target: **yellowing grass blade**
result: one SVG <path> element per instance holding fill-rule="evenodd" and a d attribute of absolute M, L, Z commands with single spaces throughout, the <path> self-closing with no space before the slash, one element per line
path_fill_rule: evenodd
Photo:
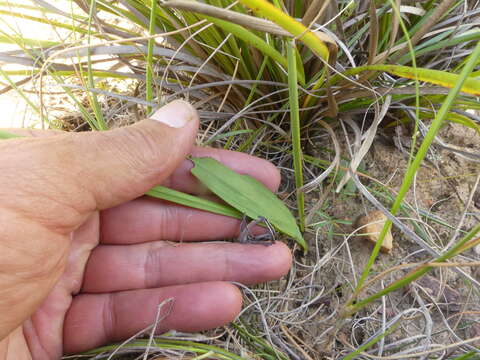
<path fill-rule="evenodd" d="M 459 75 L 444 71 L 421 68 L 413 68 L 405 66 L 385 65 L 381 65 L 382 70 L 401 77 L 412 79 L 416 79 L 449 88 L 453 88 L 459 79 Z M 461 91 L 478 96 L 480 95 L 480 80 L 478 80 L 468 77 L 462 87 Z"/>
<path fill-rule="evenodd" d="M 448 88 L 453 88 L 459 79 L 460 75 L 444 71 L 421 68 L 415 68 L 406 66 L 394 65 L 371 65 L 369 66 L 363 66 L 347 70 L 343 75 L 354 75 L 366 71 L 384 71 L 397 76 L 410 79 L 415 79 Z M 460 91 L 477 96 L 480 96 L 480 79 L 475 78 L 468 76 L 463 85 Z M 331 78 L 330 86 L 332 85 L 341 78 L 337 75 Z"/>
<path fill-rule="evenodd" d="M 320 58 L 327 62 L 332 58 L 330 52 L 336 52 L 337 47 L 334 41 L 330 39 L 327 35 L 321 33 L 317 34 L 311 31 L 301 23 L 279 9 L 272 4 L 265 0 L 238 0 L 243 4 L 250 8 L 256 13 L 270 20 L 290 33 L 307 46 Z"/>

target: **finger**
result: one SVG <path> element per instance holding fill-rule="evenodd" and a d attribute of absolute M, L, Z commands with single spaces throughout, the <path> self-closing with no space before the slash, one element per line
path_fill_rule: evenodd
<path fill-rule="evenodd" d="M 4 205 L 17 209 L 26 209 L 33 216 L 40 214 L 47 217 L 51 214 L 47 221 L 55 222 L 66 231 L 78 225 L 91 210 L 108 208 L 138 197 L 157 184 L 165 181 L 192 150 L 198 128 L 198 115 L 192 106 L 182 101 L 174 101 L 156 112 L 151 118 L 128 127 L 103 132 L 69 133 L 49 137 L 12 139 L 0 142 L 0 148 L 4 162 L 1 167 L 10 175 L 0 178 L 0 186 L 5 190 L 24 193 L 9 197 L 16 203 Z M 25 181 L 28 186 L 18 186 L 18 179 Z M 38 194 L 33 203 L 31 194 Z"/>
<path fill-rule="evenodd" d="M 270 246 L 258 244 L 252 245 L 229 243 L 175 244 L 164 242 L 154 242 L 142 244 L 125 246 L 100 246 L 94 250 L 86 267 L 82 291 L 91 293 L 100 292 L 111 292 L 135 289 L 150 288 L 210 281 L 233 281 L 248 284 L 252 284 L 269 281 L 280 278 L 289 271 L 292 261 L 291 252 L 285 244 L 278 242 Z"/>
<path fill-rule="evenodd" d="M 243 175 L 249 175 L 261 182 L 272 191 L 277 191 L 281 180 L 279 170 L 270 162 L 244 153 L 206 147 L 195 147 L 192 151 L 192 157 L 210 157 L 215 159 L 236 172 Z M 193 163 L 189 160 L 184 161 L 162 185 L 173 188 L 179 191 L 200 195 L 210 193 L 207 189 L 199 183 L 197 179 L 190 173 Z"/>
<path fill-rule="evenodd" d="M 101 243 L 108 244 L 129 244 L 160 240 L 179 241 L 199 241 L 222 240 L 239 236 L 240 220 L 191 208 L 148 197 L 143 197 L 122 205 L 101 212 Z M 266 232 L 264 228 L 262 232 L 254 232 L 254 234 Z"/>
<path fill-rule="evenodd" d="M 110 342 L 123 340 L 150 326 L 155 320 L 160 304 L 169 299 L 173 299 L 172 307 L 167 304 L 161 308 L 161 320 L 157 325 L 157 333 L 161 333 L 171 329 L 187 332 L 192 332 L 214 328 L 225 324 L 235 319 L 241 309 L 242 299 L 240 291 L 231 284 L 223 282 L 208 282 L 188 285 L 175 286 L 157 289 L 138 290 L 106 294 L 84 294 L 76 296 L 65 319 L 64 332 L 64 349 L 66 353 L 78 353 Z"/>

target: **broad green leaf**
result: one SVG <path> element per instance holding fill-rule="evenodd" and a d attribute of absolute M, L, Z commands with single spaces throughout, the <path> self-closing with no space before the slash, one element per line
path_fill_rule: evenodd
<path fill-rule="evenodd" d="M 277 230 L 290 236 L 307 252 L 308 247 L 299 230 L 294 218 L 288 209 L 281 200 L 276 197 L 273 193 L 257 180 L 247 175 L 241 175 L 226 167 L 216 160 L 212 158 L 191 158 L 195 165 L 191 173 L 211 191 L 232 206 L 242 213 L 253 219 L 257 219 L 261 216 L 265 217 Z"/>

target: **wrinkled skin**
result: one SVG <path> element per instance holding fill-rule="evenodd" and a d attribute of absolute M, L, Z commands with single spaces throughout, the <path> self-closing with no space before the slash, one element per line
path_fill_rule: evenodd
<path fill-rule="evenodd" d="M 276 190 L 279 183 L 279 172 L 268 162 L 239 153 L 193 146 L 198 128 L 198 115 L 188 104 L 176 101 L 159 112 L 156 121 L 149 119 L 130 127 L 99 133 L 22 132 L 29 137 L 0 141 L 0 359 L 57 359 L 63 354 L 80 352 L 111 342 L 125 339 L 152 324 L 162 303 L 172 298 L 170 305 L 164 307 L 164 317 L 157 327 L 158 333 L 171 329 L 182 331 L 196 331 L 217 327 L 232 321 L 240 311 L 242 302 L 241 293 L 230 281 L 252 284 L 279 278 L 287 272 L 291 264 L 291 254 L 286 246 L 278 242 L 271 246 L 237 244 L 221 242 L 199 243 L 199 241 L 220 240 L 238 235 L 239 221 L 142 196 L 151 187 L 160 183 L 181 191 L 213 198 L 189 173 L 191 162 L 184 158 L 188 155 L 214 157 L 236 171 L 254 176 L 272 190 Z M 176 127 L 167 126 L 161 121 L 173 123 Z"/>

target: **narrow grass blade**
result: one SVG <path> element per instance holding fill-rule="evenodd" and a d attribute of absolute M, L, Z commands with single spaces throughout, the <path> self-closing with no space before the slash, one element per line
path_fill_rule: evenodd
<path fill-rule="evenodd" d="M 460 75 L 445 71 L 422 68 L 416 68 L 407 66 L 395 65 L 366 65 L 344 71 L 343 75 L 355 75 L 365 71 L 384 71 L 400 77 L 419 80 L 449 88 L 453 88 L 458 82 L 460 78 Z M 480 80 L 473 77 L 468 76 L 462 83 L 461 91 L 477 96 L 480 96 Z M 342 78 L 338 75 L 334 75 L 330 80 L 330 84 L 333 84 Z"/>
<path fill-rule="evenodd" d="M 400 326 L 401 322 L 397 320 L 397 322 L 388 328 L 385 332 L 381 334 L 364 344 L 359 347 L 354 351 L 343 358 L 341 359 L 344 360 L 352 360 L 357 358 L 357 356 L 377 343 L 392 333 Z"/>
<path fill-rule="evenodd" d="M 10 36 L 0 35 L 0 43 L 15 44 L 21 43 L 25 46 L 38 47 L 46 48 L 60 45 L 60 43 L 55 41 L 44 40 L 38 39 L 25 38 L 17 36 Z"/>
<path fill-rule="evenodd" d="M 172 189 L 161 186 L 157 186 L 147 192 L 146 194 L 153 197 L 165 200 L 186 206 L 210 212 L 236 218 L 242 218 L 243 214 L 229 206 L 224 205 L 208 200 L 177 191 Z"/>
<path fill-rule="evenodd" d="M 146 102 L 152 102 L 153 98 L 153 49 L 155 42 L 155 38 L 150 38 L 148 41 L 148 45 L 146 67 Z M 149 30 L 149 35 L 155 35 L 155 26 L 156 14 L 157 0 L 152 0 L 151 3 L 150 15 Z M 151 113 L 152 109 L 150 106 L 147 106 L 147 115 Z"/>
<path fill-rule="evenodd" d="M 11 12 L 13 11 L 0 10 L 0 15 L 17 17 L 23 19 L 25 19 L 52 26 L 56 28 L 62 28 L 67 29 L 71 31 L 75 31 L 83 34 L 87 34 L 88 30 L 81 28 L 73 28 L 69 25 L 64 23 L 43 18 L 32 16 L 21 13 Z M 102 36 L 95 32 L 94 36 L 102 37 Z"/>
<path fill-rule="evenodd" d="M 95 122 L 97 130 L 107 130 L 108 128 L 104 118 L 102 109 L 95 92 L 88 92 L 88 98 L 94 113 L 96 122 Z M 87 58 L 87 69 L 88 87 L 94 89 L 95 87 L 95 83 L 93 73 L 90 48 L 88 49 Z M 91 23 L 94 13 L 96 9 L 96 2 L 92 1 L 89 12 L 88 29 L 88 34 L 87 39 L 89 47 L 91 44 Z"/>
<path fill-rule="evenodd" d="M 370 0 L 369 13 L 371 20 L 369 38 L 368 62 L 368 64 L 373 64 L 374 59 L 377 54 L 379 37 L 379 23 L 377 15 L 375 1 Z"/>
<path fill-rule="evenodd" d="M 17 92 L 25 101 L 32 109 L 34 111 L 38 114 L 42 114 L 38 106 L 34 104 L 26 94 L 18 87 L 17 87 L 15 83 L 5 71 L 0 67 L 0 75 L 8 82 L 11 87 L 17 91 Z"/>
<path fill-rule="evenodd" d="M 244 134 L 248 134 L 253 132 L 255 130 L 250 129 L 246 129 L 244 130 L 236 130 L 215 136 L 205 142 L 205 145 L 207 145 L 219 140 L 226 138 L 233 139 L 234 136 Z"/>
<path fill-rule="evenodd" d="M 373 301 L 391 292 L 404 287 L 422 276 L 434 268 L 427 263 L 410 272 L 402 278 L 396 281 L 387 287 L 375 294 L 350 306 L 348 311 L 350 313 L 356 312 Z M 433 263 L 441 263 L 459 254 L 463 250 L 463 246 L 474 238 L 480 231 L 480 224 L 478 224 L 467 233 L 458 243 L 445 253 L 434 260 Z"/>
<path fill-rule="evenodd" d="M 295 178 L 295 184 L 297 191 L 297 203 L 300 227 L 301 231 L 303 231 L 305 226 L 305 206 L 304 193 L 298 190 L 303 186 L 303 159 L 301 145 L 300 120 L 299 107 L 299 101 L 297 77 L 297 73 L 295 53 L 295 41 L 288 41 L 287 44 L 288 70 L 289 92 L 290 114 L 290 122 L 293 151 L 294 172 Z"/>
<path fill-rule="evenodd" d="M 460 124 L 463 126 L 470 128 L 476 131 L 479 136 L 480 134 L 480 125 L 478 124 L 474 121 L 467 117 L 463 115 L 451 112 L 450 112 L 447 119 L 448 121 Z"/>
<path fill-rule="evenodd" d="M 452 360 L 467 360 L 474 359 L 478 360 L 479 359 L 477 351 L 471 351 L 467 353 L 451 359 Z"/>
<path fill-rule="evenodd" d="M 244 358 L 221 348 L 212 345 L 186 340 L 173 340 L 162 338 L 155 338 L 155 343 L 154 347 L 161 349 L 182 350 L 186 352 L 192 352 L 198 355 L 205 354 L 211 352 L 217 359 L 234 360 L 243 360 Z M 148 347 L 149 343 L 149 339 L 139 339 L 127 343 L 108 345 L 82 353 L 85 355 L 102 354 L 108 351 L 115 351 L 120 345 L 122 349 L 130 350 L 131 349 L 135 350 Z"/>

